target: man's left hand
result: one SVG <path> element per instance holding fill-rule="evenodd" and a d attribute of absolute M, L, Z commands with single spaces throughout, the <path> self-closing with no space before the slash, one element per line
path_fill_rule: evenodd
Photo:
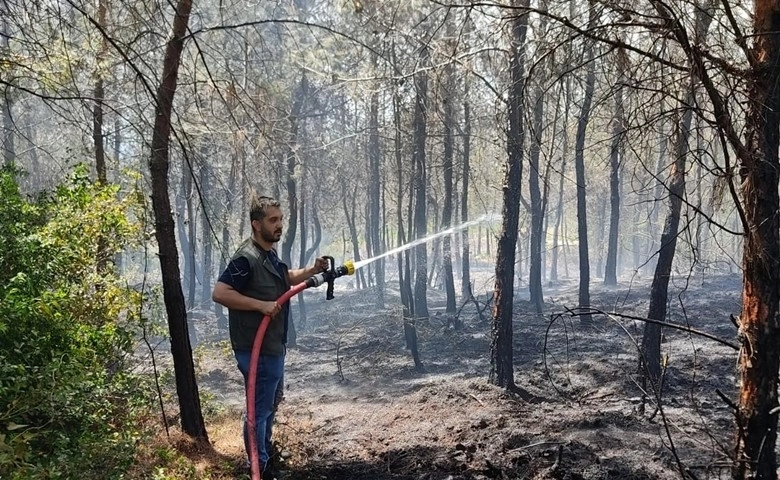
<path fill-rule="evenodd" d="M 319 257 L 315 259 L 314 269 L 316 273 L 321 273 L 326 271 L 329 265 L 327 260 L 323 257 Z"/>

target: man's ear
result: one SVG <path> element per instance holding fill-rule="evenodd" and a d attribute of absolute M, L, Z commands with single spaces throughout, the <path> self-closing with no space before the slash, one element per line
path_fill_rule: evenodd
<path fill-rule="evenodd" d="M 250 225 L 252 229 L 252 231 L 259 230 L 260 230 L 260 221 L 256 220 L 251 220 Z"/>

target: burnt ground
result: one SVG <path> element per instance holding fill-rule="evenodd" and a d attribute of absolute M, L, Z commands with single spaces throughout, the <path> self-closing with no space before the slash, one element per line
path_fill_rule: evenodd
<path fill-rule="evenodd" d="M 691 472 L 689 478 L 728 478 L 728 462 L 733 436 L 733 412 L 716 390 L 733 399 L 736 391 L 736 350 L 690 333 L 665 328 L 662 348 L 666 361 L 661 409 L 649 399 L 643 413 L 643 393 L 637 381 L 637 347 L 643 327 L 641 322 L 612 315 L 596 315 L 591 327 L 566 312 L 577 303 L 577 285 L 573 282 L 545 289 L 546 311 L 542 317 L 532 313 L 524 285 L 515 297 L 515 382 L 523 391 L 515 394 L 488 384 L 490 336 L 489 309 L 482 321 L 473 303 L 463 307 L 458 317 L 463 326 L 457 330 L 444 311 L 444 293 L 430 289 L 430 321 L 418 323 L 419 348 L 425 371 L 417 371 L 405 344 L 397 291 L 388 290 L 385 308 L 378 308 L 373 291 L 356 291 L 337 283 L 335 300 L 325 302 L 323 289 L 306 292 L 307 327 L 288 354 L 285 401 L 280 408 L 275 435 L 285 454 L 288 480 L 331 479 L 616 479 L 653 479 L 682 478 L 680 470 Z M 734 342 L 736 332 L 728 316 L 739 313 L 739 276 L 709 276 L 702 278 L 675 278 L 670 286 L 668 320 Z M 228 349 L 213 333 L 214 317 L 207 314 L 194 322 L 201 344 L 196 350 L 200 387 L 213 395 L 210 403 L 235 415 L 234 434 L 215 442 L 215 448 L 237 456 L 241 450 L 239 419 L 244 400 L 241 380 Z M 595 285 L 591 288 L 592 304 L 602 310 L 624 315 L 647 316 L 650 281 L 636 281 L 611 288 Z"/>

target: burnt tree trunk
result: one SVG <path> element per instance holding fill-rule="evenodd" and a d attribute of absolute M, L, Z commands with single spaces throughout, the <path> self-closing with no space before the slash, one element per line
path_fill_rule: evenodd
<path fill-rule="evenodd" d="M 427 232 L 427 216 L 426 212 L 427 188 L 427 172 L 425 147 L 427 134 L 428 100 L 428 74 L 425 68 L 428 64 L 429 54 L 428 47 L 423 45 L 420 54 L 422 68 L 415 74 L 414 82 L 416 94 L 413 124 L 413 162 L 415 166 L 413 179 L 415 198 L 414 216 L 415 238 L 419 239 L 425 237 Z M 416 318 L 429 318 L 427 299 L 427 245 L 423 243 L 415 248 L 415 268 L 414 309 Z"/>
<path fill-rule="evenodd" d="M 447 229 L 451 228 L 453 209 L 453 168 L 454 146 L 453 130 L 454 120 L 453 102 L 454 92 L 454 75 L 451 64 L 445 68 L 443 111 L 443 128 L 444 132 L 443 147 L 443 163 L 444 193 L 441 229 Z M 456 312 L 456 297 L 454 281 L 452 258 L 452 235 L 445 235 L 442 239 L 442 262 L 443 278 L 446 295 L 446 312 L 452 314 Z"/>
<path fill-rule="evenodd" d="M 208 204 L 211 197 L 210 184 L 211 169 L 208 164 L 204 164 L 199 173 L 200 179 L 201 217 L 201 232 L 203 248 L 203 257 L 201 295 L 200 302 L 205 302 L 210 298 L 212 289 L 211 281 L 214 274 L 213 269 L 213 238 L 214 232 L 209 214 Z"/>
<path fill-rule="evenodd" d="M 155 220 L 155 235 L 158 245 L 158 256 L 160 261 L 163 287 L 163 297 L 167 313 L 176 386 L 180 410 L 182 430 L 187 434 L 203 442 L 209 442 L 203 419 L 188 332 L 187 317 L 181 284 L 173 220 L 169 197 L 168 172 L 172 106 L 177 84 L 178 70 L 192 4 L 192 0 L 178 0 L 171 38 L 167 44 L 156 102 L 150 161 L 150 169 L 152 184 L 152 202 Z"/>
<path fill-rule="evenodd" d="M 778 418 L 776 410 L 778 403 L 777 374 L 780 363 L 780 321 L 778 314 L 780 275 L 780 233 L 778 190 L 780 163 L 778 159 L 780 120 L 780 91 L 775 83 L 780 76 L 780 4 L 764 0 L 757 0 L 755 4 L 753 56 L 756 62 L 748 96 L 749 113 L 746 120 L 747 150 L 740 158 L 741 191 L 744 204 L 744 231 L 742 312 L 739 318 L 741 347 L 738 363 L 740 389 L 738 397 L 736 461 L 733 473 L 735 479 L 773 479 L 777 478 L 775 450 Z"/>
<path fill-rule="evenodd" d="M 295 177 L 295 172 L 297 160 L 296 147 L 298 140 L 298 132 L 302 120 L 301 115 L 304 102 L 308 92 L 308 79 L 305 73 L 301 76 L 300 82 L 293 95 L 293 101 L 289 118 L 290 129 L 289 136 L 285 148 L 287 198 L 288 202 L 287 209 L 287 230 L 281 248 L 282 260 L 288 265 L 292 265 L 292 249 L 295 239 L 297 227 L 298 207 L 297 184 Z"/>
<path fill-rule="evenodd" d="M 586 39 L 584 62 L 587 66 L 584 96 L 580 113 L 578 117 L 575 145 L 575 165 L 577 188 L 577 206 L 579 257 L 579 307 L 585 309 L 590 308 L 590 293 L 589 289 L 590 275 L 590 268 L 588 244 L 588 236 L 586 190 L 585 165 L 584 160 L 585 138 L 590 116 L 592 100 L 595 87 L 595 72 L 594 49 L 593 41 Z M 595 25 L 596 19 L 596 8 L 594 0 L 589 0 L 589 29 Z M 585 312 L 580 317 L 581 323 L 585 325 L 592 323 L 592 314 Z"/>
<path fill-rule="evenodd" d="M 664 321 L 666 316 L 668 289 L 676 247 L 681 211 L 685 189 L 686 159 L 690 151 L 689 144 L 693 112 L 695 106 L 697 78 L 691 77 L 690 83 L 682 109 L 682 114 L 675 141 L 675 158 L 669 188 L 669 208 L 661 238 L 659 254 L 652 283 L 648 319 Z M 645 323 L 639 369 L 642 384 L 646 391 L 654 393 L 656 397 L 660 397 L 661 361 L 661 326 L 654 323 Z M 700 9 L 697 14 L 696 28 L 698 37 L 703 41 L 712 18 L 712 12 L 708 13 Z"/>
<path fill-rule="evenodd" d="M 369 198 L 368 213 L 369 233 L 371 248 L 369 256 L 377 256 L 382 253 L 382 245 L 380 236 L 382 221 L 380 216 L 381 208 L 381 178 L 380 174 L 381 152 L 378 124 L 379 106 L 379 92 L 373 91 L 370 99 L 369 120 L 368 156 L 369 170 Z M 372 264 L 376 282 L 376 304 L 378 308 L 384 308 L 384 276 L 385 264 L 384 259 L 379 259 Z M 371 58 L 375 67 L 376 64 L 376 55 Z"/>
<path fill-rule="evenodd" d="M 628 66 L 628 55 L 622 47 L 617 52 L 617 59 L 618 77 L 615 94 L 615 116 L 613 120 L 612 134 L 613 136 L 610 148 L 610 218 L 607 255 L 604 277 L 605 285 L 613 286 L 617 284 L 617 263 L 620 211 L 620 173 L 622 141 L 626 128 L 623 96 Z"/>
<path fill-rule="evenodd" d="M 197 239 L 197 220 L 195 216 L 195 212 L 193 194 L 194 171 L 193 170 L 192 159 L 188 160 L 185 157 L 186 169 L 183 169 L 185 190 L 186 220 L 188 244 L 189 248 L 186 253 L 187 277 L 189 279 L 186 306 L 191 310 L 195 305 L 195 300 L 197 285 L 197 270 L 196 261 Z"/>
<path fill-rule="evenodd" d="M 504 183 L 502 189 L 503 206 L 502 210 L 503 216 L 501 232 L 498 241 L 492 327 L 490 383 L 509 389 L 515 389 L 513 373 L 513 303 L 516 250 L 518 235 L 524 137 L 523 120 L 523 104 L 525 73 L 525 44 L 528 27 L 528 13 L 522 13 L 511 19 L 510 47 L 510 82 L 508 108 L 507 156 Z M 528 8 L 529 0 L 514 0 L 513 5 L 522 8 Z"/>
<path fill-rule="evenodd" d="M 464 105 L 463 149 L 462 156 L 463 162 L 461 204 L 461 220 L 464 224 L 469 221 L 469 211 L 468 207 L 469 191 L 470 162 L 471 148 L 471 130 L 470 107 L 468 100 L 464 101 Z M 472 298 L 473 296 L 471 285 L 470 266 L 470 249 L 469 228 L 464 228 L 461 234 L 462 238 L 461 296 L 464 302 Z M 468 99 L 468 81 L 465 81 L 464 88 L 464 98 Z"/>

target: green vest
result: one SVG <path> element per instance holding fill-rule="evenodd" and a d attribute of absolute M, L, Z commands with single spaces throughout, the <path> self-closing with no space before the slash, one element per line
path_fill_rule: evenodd
<path fill-rule="evenodd" d="M 287 276 L 288 267 L 279 259 L 284 275 L 280 276 L 267 256 L 267 252 L 263 251 L 250 237 L 240 245 L 232 258 L 234 260 L 240 257 L 244 257 L 248 260 L 250 270 L 249 279 L 245 288 L 238 293 L 264 301 L 275 301 L 290 288 Z M 229 309 L 229 330 L 231 343 L 234 350 L 251 351 L 256 333 L 263 317 L 262 313 L 255 311 L 248 311 Z M 273 317 L 265 334 L 261 349 L 261 355 L 282 355 L 285 350 L 287 324 L 289 301 L 282 305 L 280 313 Z"/>

